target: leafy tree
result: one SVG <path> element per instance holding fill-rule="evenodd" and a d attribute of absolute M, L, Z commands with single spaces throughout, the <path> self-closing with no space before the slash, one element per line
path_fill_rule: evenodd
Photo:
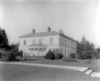
<path fill-rule="evenodd" d="M 91 43 L 84 38 L 86 37 L 83 37 L 81 41 L 82 42 L 78 42 L 77 49 L 78 54 L 79 58 L 84 59 L 91 59 L 95 57 L 97 57 L 97 53 L 94 47 L 93 43 Z"/>
<path fill-rule="evenodd" d="M 99 54 L 100 52 L 100 47 L 99 47 L 96 49 Z"/>

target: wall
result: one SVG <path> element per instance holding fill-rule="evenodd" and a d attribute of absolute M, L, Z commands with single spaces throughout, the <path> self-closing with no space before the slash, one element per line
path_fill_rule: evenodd
<path fill-rule="evenodd" d="M 59 48 L 59 35 L 53 35 L 51 36 L 43 36 L 39 37 L 41 36 L 35 37 L 21 38 L 20 37 L 19 44 L 20 44 L 19 47 L 19 52 L 20 50 L 24 50 L 24 52 L 30 53 L 29 49 L 28 51 L 30 45 L 32 45 L 33 43 L 33 39 L 35 41 L 34 44 L 40 44 L 39 43 L 40 38 L 42 41 L 42 45 L 43 43 L 46 47 L 47 45 L 46 52 L 50 49 L 53 50 L 51 49 Z M 26 40 L 26 45 L 23 44 L 23 41 Z M 52 38 L 53 39 L 51 44 L 50 42 L 51 37 Z"/>
<path fill-rule="evenodd" d="M 77 43 L 74 41 L 64 37 L 60 35 L 59 38 L 59 44 L 61 51 L 63 54 L 64 55 L 69 56 L 70 53 L 76 53 L 77 51 Z"/>

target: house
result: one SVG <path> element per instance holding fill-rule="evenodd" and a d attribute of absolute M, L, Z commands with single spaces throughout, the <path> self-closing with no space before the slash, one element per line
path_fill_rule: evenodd
<path fill-rule="evenodd" d="M 57 50 L 61 53 L 66 56 L 69 56 L 69 54 L 74 53 L 78 52 L 77 51 L 77 41 L 76 41 L 73 39 L 67 36 L 63 33 L 63 30 L 59 30 L 59 32 L 53 31 L 52 32 L 50 27 L 48 27 L 46 32 L 42 32 L 36 33 L 34 28 L 31 33 L 26 35 L 20 36 L 19 39 L 19 51 L 23 51 L 23 56 L 43 56 L 50 50 Z"/>

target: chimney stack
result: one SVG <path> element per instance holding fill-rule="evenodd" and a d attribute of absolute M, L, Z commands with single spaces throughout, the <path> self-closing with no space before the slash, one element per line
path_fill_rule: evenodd
<path fill-rule="evenodd" d="M 32 34 L 35 34 L 35 29 L 33 27 Z"/>
<path fill-rule="evenodd" d="M 47 30 L 49 32 L 51 32 L 51 28 L 49 26 Z"/>
<path fill-rule="evenodd" d="M 59 31 L 60 34 L 63 34 L 63 30 L 61 28 Z"/>

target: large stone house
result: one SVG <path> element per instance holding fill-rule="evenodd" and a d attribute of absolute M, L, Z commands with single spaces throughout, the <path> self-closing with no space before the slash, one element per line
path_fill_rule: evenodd
<path fill-rule="evenodd" d="M 43 56 L 50 50 L 57 50 L 64 55 L 69 56 L 69 54 L 74 53 L 78 52 L 77 51 L 77 41 L 76 41 L 73 39 L 67 36 L 63 33 L 63 30 L 59 30 L 59 32 L 53 31 L 52 32 L 50 27 L 49 26 L 46 32 L 44 32 L 36 33 L 34 28 L 31 33 L 26 35 L 20 36 L 19 39 L 19 51 L 23 51 L 23 56 Z"/>

